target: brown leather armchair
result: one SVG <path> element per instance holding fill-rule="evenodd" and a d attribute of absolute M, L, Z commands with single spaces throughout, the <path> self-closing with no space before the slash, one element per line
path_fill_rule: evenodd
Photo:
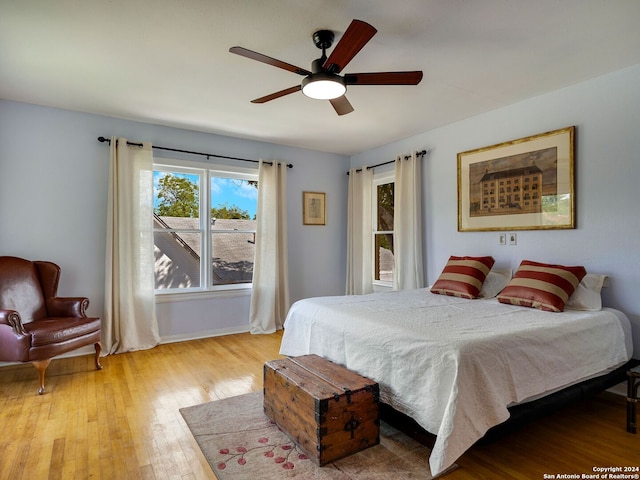
<path fill-rule="evenodd" d="M 89 299 L 82 297 L 72 297 L 62 298 L 56 296 L 60 275 L 60 267 L 54 263 L 43 261 L 32 261 L 10 256 L 0 256 L 0 361 L 21 362 L 31 362 L 39 372 L 39 394 L 44 394 L 44 380 L 45 372 L 52 358 L 63 353 L 91 344 L 95 345 L 95 365 L 98 370 L 102 369 L 100 362 L 101 342 L 101 323 L 99 318 L 90 318 L 86 316 L 85 311 L 89 304 Z"/>

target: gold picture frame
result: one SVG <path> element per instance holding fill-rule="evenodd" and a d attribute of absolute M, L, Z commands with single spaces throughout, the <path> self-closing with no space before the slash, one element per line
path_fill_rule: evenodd
<path fill-rule="evenodd" d="M 457 153 L 458 203 L 458 232 L 476 231 L 532 230 L 547 229 L 576 229 L 575 219 L 574 139 L 575 126 L 565 128 L 469 151 Z"/>
<path fill-rule="evenodd" d="M 326 225 L 326 194 L 319 192 L 303 192 L 303 225 Z"/>

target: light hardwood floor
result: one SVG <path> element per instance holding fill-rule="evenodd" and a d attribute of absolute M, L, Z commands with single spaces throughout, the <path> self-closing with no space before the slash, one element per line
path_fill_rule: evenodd
<path fill-rule="evenodd" d="M 216 479 L 180 415 L 179 408 L 262 389 L 262 368 L 265 361 L 277 358 L 281 334 L 261 335 L 240 334 L 158 346 L 154 349 L 104 357 L 102 371 L 94 371 L 91 356 L 55 359 L 47 371 L 46 395 L 37 396 L 37 373 L 30 365 L 0 367 L 0 480 L 79 479 Z M 448 480 L 483 479 L 543 479 L 545 474 L 591 474 L 595 466 L 640 466 L 640 435 L 625 433 L 625 398 L 604 392 L 591 400 L 563 410 L 488 445 L 475 445 L 458 460 L 461 468 L 444 477 Z"/>

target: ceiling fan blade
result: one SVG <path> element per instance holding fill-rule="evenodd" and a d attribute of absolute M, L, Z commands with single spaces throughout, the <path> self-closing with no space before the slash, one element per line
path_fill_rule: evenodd
<path fill-rule="evenodd" d="M 283 90 L 252 100 L 251 103 L 264 103 L 284 96 L 290 94 L 297 92 L 301 90 L 301 85 L 296 85 L 298 86 L 291 87 L 287 89 Z"/>
<path fill-rule="evenodd" d="M 406 71 L 404 72 L 390 72 L 362 73 L 348 74 L 344 75 L 344 80 L 347 85 L 417 85 L 422 79 L 423 75 L 423 71 Z"/>
<path fill-rule="evenodd" d="M 350 113 L 354 111 L 354 109 L 346 97 L 343 94 L 343 96 L 330 100 L 330 102 L 333 107 L 338 115 L 344 115 Z"/>
<path fill-rule="evenodd" d="M 307 70 L 273 58 L 238 46 L 234 46 L 229 49 L 229 52 L 251 59 L 270 65 L 295 73 L 304 76 L 310 75 L 312 73 Z"/>
<path fill-rule="evenodd" d="M 349 26 L 333 50 L 331 54 L 324 64 L 323 67 L 333 73 L 339 73 L 369 41 L 377 32 L 374 27 L 363 21 L 354 19 Z"/>

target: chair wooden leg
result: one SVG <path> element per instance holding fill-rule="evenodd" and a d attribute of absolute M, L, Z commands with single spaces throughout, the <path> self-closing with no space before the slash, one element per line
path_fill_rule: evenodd
<path fill-rule="evenodd" d="M 97 370 L 101 370 L 103 368 L 100 362 L 101 346 L 101 344 L 102 343 L 98 342 L 94 344 L 95 350 L 95 362 L 96 368 Z"/>
<path fill-rule="evenodd" d="M 45 393 L 44 384 L 45 372 L 51 361 L 51 359 L 45 359 L 47 360 L 33 361 L 32 363 L 37 370 L 39 374 L 39 383 L 38 394 L 41 395 Z"/>

